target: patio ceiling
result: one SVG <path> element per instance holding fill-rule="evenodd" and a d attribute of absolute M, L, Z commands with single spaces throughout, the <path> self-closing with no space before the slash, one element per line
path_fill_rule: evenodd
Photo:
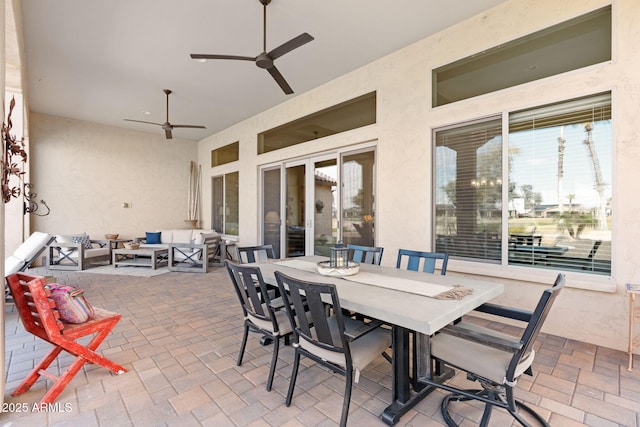
<path fill-rule="evenodd" d="M 273 0 L 267 9 L 267 51 L 304 32 L 311 34 L 315 40 L 277 59 L 276 65 L 296 93 L 286 96 L 269 74 L 247 61 L 218 60 L 199 63 L 189 57 L 189 53 L 208 53 L 255 56 L 262 51 L 262 6 L 258 0 L 193 0 L 187 3 L 167 0 L 120 0 L 107 2 L 96 0 L 57 0 L 53 2 L 21 1 L 28 100 L 31 111 L 146 132 L 162 134 L 162 128 L 122 120 L 126 118 L 161 123 L 165 122 L 165 99 L 161 89 L 172 89 L 169 120 L 173 124 L 204 124 L 208 129 L 176 129 L 173 138 L 198 140 L 375 60 L 385 55 L 499 4 L 505 0 L 449 0 L 407 0 L 396 6 L 388 2 L 364 0 L 327 0 L 321 1 Z M 7 52 L 7 69 L 19 69 L 21 63 L 18 52 Z M 8 89 L 18 84 L 9 78 Z"/>

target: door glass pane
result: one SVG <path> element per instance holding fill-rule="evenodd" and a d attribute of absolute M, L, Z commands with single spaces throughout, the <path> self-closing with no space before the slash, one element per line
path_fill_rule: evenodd
<path fill-rule="evenodd" d="M 338 239 L 338 226 L 336 201 L 337 181 L 337 161 L 334 159 L 315 163 L 314 184 L 314 255 L 330 256 L 330 247 L 334 246 Z"/>
<path fill-rule="evenodd" d="M 224 229 L 223 227 L 224 221 L 224 180 L 223 176 L 215 176 L 212 181 L 212 228 L 219 233 L 223 233 Z"/>
<path fill-rule="evenodd" d="M 239 173 L 237 172 L 225 174 L 225 229 L 224 233 L 230 235 L 239 235 Z"/>
<path fill-rule="evenodd" d="M 281 242 L 281 193 L 280 189 L 281 181 L 281 171 L 279 167 L 276 169 L 268 170 L 263 172 L 263 243 L 273 245 L 276 258 L 280 258 Z"/>
<path fill-rule="evenodd" d="M 301 165 L 287 168 L 286 173 L 286 257 L 305 256 L 305 228 L 306 224 L 305 207 L 305 166 Z"/>
<path fill-rule="evenodd" d="M 375 165 L 375 155 L 374 151 L 343 155 L 342 166 L 342 223 L 343 243 L 348 244 L 355 244 L 369 246 L 374 246 L 375 238 L 375 203 L 374 199 Z"/>

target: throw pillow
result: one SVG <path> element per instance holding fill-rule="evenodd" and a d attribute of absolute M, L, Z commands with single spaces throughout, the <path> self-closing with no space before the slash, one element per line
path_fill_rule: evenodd
<path fill-rule="evenodd" d="M 147 244 L 160 244 L 161 242 L 161 232 L 146 232 L 146 239 L 145 239 Z"/>
<path fill-rule="evenodd" d="M 73 236 L 72 239 L 74 243 L 81 243 L 84 247 L 86 249 L 91 249 L 93 248 L 92 244 L 88 235 L 79 235 L 77 236 Z"/>

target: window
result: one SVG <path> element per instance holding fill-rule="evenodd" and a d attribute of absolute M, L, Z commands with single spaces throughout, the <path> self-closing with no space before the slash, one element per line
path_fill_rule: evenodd
<path fill-rule="evenodd" d="M 218 166 L 236 161 L 239 159 L 239 141 L 233 143 L 219 148 L 211 151 L 211 166 L 213 167 Z"/>
<path fill-rule="evenodd" d="M 592 12 L 471 56 L 433 70 L 433 107 L 439 106 L 573 70 L 611 60 L 612 48 L 612 34 L 611 5 Z"/>
<path fill-rule="evenodd" d="M 212 188 L 212 201 L 213 205 L 212 210 L 212 223 L 213 229 L 226 235 L 239 235 L 239 172 L 232 172 L 224 175 L 213 177 Z"/>
<path fill-rule="evenodd" d="M 436 132 L 435 165 L 435 190 L 436 210 L 435 214 L 436 248 L 437 252 L 446 252 L 453 256 L 497 262 L 501 261 L 502 219 L 502 140 L 501 117 L 491 119 L 442 130 Z"/>
<path fill-rule="evenodd" d="M 353 129 L 376 123 L 376 92 L 372 92 L 330 107 L 264 132 L 258 135 L 258 154 L 262 154 Z"/>
<path fill-rule="evenodd" d="M 449 252 L 450 256 L 505 264 L 611 275 L 612 126 L 611 121 L 611 94 L 605 93 L 506 114 L 509 125 L 505 151 L 501 142 L 501 117 L 435 131 L 435 246 L 437 251 Z"/>

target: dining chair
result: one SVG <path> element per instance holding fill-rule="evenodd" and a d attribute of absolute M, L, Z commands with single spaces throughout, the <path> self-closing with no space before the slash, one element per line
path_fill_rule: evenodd
<path fill-rule="evenodd" d="M 294 341 L 292 345 L 295 350 L 293 368 L 286 400 L 286 406 L 290 406 L 292 399 L 300 363 L 300 357 L 304 356 L 326 367 L 335 372 L 345 376 L 345 388 L 340 426 L 346 426 L 351 396 L 353 381 L 358 382 L 360 372 L 380 355 L 391 343 L 390 331 L 379 327 L 382 323 L 378 321 L 364 322 L 343 316 L 338 295 L 335 285 L 298 280 L 276 270 L 275 275 L 284 303 L 293 332 Z"/>
<path fill-rule="evenodd" d="M 259 267 L 238 265 L 225 259 L 225 263 L 233 285 L 239 299 L 243 313 L 244 331 L 241 345 L 237 361 L 237 366 L 241 366 L 249 331 L 254 332 L 270 339 L 274 344 L 271 364 L 266 387 L 267 391 L 271 391 L 279 351 L 280 339 L 292 333 L 291 325 L 287 318 L 287 314 L 281 310 L 273 310 L 270 296 Z"/>
<path fill-rule="evenodd" d="M 373 247 L 350 244 L 347 245 L 348 253 L 348 259 L 352 261 L 360 263 L 380 265 L 383 253 L 384 247 Z"/>
<path fill-rule="evenodd" d="M 275 259 L 275 252 L 273 246 L 269 244 L 267 245 L 250 246 L 240 247 L 237 248 L 237 255 L 239 263 L 243 264 L 246 263 L 262 262 L 268 259 Z"/>
<path fill-rule="evenodd" d="M 462 371 L 466 372 L 467 378 L 479 382 L 483 389 L 477 390 L 460 389 L 454 386 L 455 382 L 441 383 L 424 377 L 420 381 L 452 392 L 444 397 L 441 406 L 442 416 L 449 427 L 457 426 L 450 413 L 449 403 L 454 402 L 476 400 L 485 403 L 480 426 L 488 426 L 493 407 L 505 409 L 523 426 L 530 426 L 517 411 L 521 408 L 544 426 L 550 425 L 531 408 L 523 403 L 515 400 L 514 391 L 518 378 L 524 373 L 532 375 L 531 367 L 535 356 L 534 344 L 551 307 L 564 285 L 565 279 L 564 274 L 559 274 L 551 288 L 545 290 L 533 311 L 511 308 L 488 303 L 481 306 L 476 310 L 492 315 L 526 323 L 521 336 L 516 337 L 477 325 L 464 320 L 456 324 L 448 325 L 430 339 L 431 356 L 437 360 Z"/>
<path fill-rule="evenodd" d="M 404 262 L 405 256 L 407 261 L 404 269 L 415 271 L 420 271 L 430 273 L 434 273 L 437 266 L 438 260 L 440 260 L 440 274 L 445 276 L 448 262 L 448 254 L 446 253 L 428 252 L 400 249 L 398 253 L 396 268 L 401 268 L 401 266 Z M 420 264 L 422 261 L 423 265 L 420 270 Z"/>

